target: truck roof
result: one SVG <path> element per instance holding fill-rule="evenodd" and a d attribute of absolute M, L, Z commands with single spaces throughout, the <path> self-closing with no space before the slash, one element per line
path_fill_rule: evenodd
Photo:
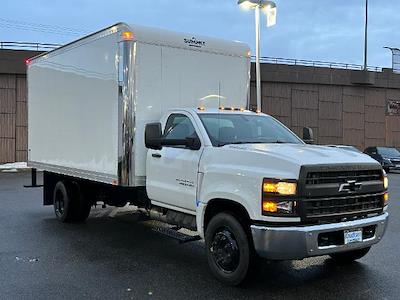
<path fill-rule="evenodd" d="M 48 57 L 61 51 L 65 51 L 85 43 L 89 40 L 95 39 L 99 37 L 117 32 L 132 32 L 132 40 L 148 44 L 161 45 L 177 48 L 188 49 L 201 52 L 210 52 L 227 55 L 249 57 L 250 55 L 250 49 L 248 45 L 242 42 L 236 41 L 232 41 L 189 33 L 181 33 L 163 29 L 143 26 L 139 25 L 129 24 L 122 22 L 120 22 L 113 25 L 88 35 L 51 51 L 41 54 L 30 59 L 32 61 L 44 56 Z"/>

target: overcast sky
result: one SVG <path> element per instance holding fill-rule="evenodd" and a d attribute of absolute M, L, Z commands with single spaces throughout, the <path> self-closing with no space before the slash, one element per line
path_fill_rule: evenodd
<path fill-rule="evenodd" d="M 254 16 L 251 11 L 240 11 L 236 0 L 113 0 L 106 1 L 100 0 L 21 0 L 1 0 L 0 21 L 0 41 L 28 41 L 32 42 L 65 43 L 81 36 L 85 33 L 95 31 L 119 21 L 223 38 L 244 41 L 254 49 Z M 363 64 L 364 18 L 365 0 L 276 0 L 278 7 L 278 24 L 271 28 L 262 27 L 261 55 L 266 56 Z M 391 53 L 382 47 L 387 46 L 400 47 L 400 0 L 370 0 L 369 29 L 369 66 L 391 66 Z"/>

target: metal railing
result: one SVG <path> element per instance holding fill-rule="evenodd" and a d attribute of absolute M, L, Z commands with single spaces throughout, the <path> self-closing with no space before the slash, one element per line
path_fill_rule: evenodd
<path fill-rule="evenodd" d="M 22 50 L 28 50 L 45 51 L 49 51 L 57 48 L 61 46 L 60 44 L 43 43 L 23 42 L 10 42 L 6 41 L 2 42 L 0 40 L 0 49 Z"/>
<path fill-rule="evenodd" d="M 260 62 L 264 63 L 277 64 L 294 65 L 314 67 L 319 67 L 339 69 L 359 70 L 363 70 L 364 66 L 362 65 L 346 63 L 331 62 L 321 61 L 315 61 L 296 59 L 281 58 L 271 57 L 261 57 Z M 369 71 L 382 72 L 382 67 L 368 66 L 367 70 Z M 251 57 L 254 59 L 255 61 L 255 57 Z"/>
<path fill-rule="evenodd" d="M 362 65 L 347 63 L 330 62 L 322 61 L 313 61 L 307 60 L 286 58 L 268 57 L 261 57 L 260 60 L 261 63 L 277 64 L 294 65 L 314 67 L 322 67 L 336 69 L 363 70 L 364 66 Z M 59 44 L 43 43 L 21 42 L 0 42 L 0 49 L 19 49 L 28 50 L 45 51 L 49 51 L 57 48 L 63 45 Z M 368 66 L 367 70 L 369 71 L 382 72 L 382 67 Z M 254 55 L 251 59 L 255 60 Z"/>

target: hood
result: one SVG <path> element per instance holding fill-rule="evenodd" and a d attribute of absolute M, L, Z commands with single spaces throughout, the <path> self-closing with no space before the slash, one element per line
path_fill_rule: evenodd
<path fill-rule="evenodd" d="M 240 150 L 252 153 L 264 154 L 272 158 L 276 157 L 278 159 L 293 163 L 299 166 L 304 165 L 331 164 L 346 164 L 351 163 L 358 164 L 363 163 L 380 164 L 366 154 L 349 151 L 331 147 L 314 145 L 300 144 L 244 144 L 242 145 L 229 145 L 223 146 L 233 150 Z"/>

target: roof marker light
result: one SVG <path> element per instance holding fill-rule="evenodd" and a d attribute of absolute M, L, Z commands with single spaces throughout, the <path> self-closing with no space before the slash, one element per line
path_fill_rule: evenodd
<path fill-rule="evenodd" d="M 133 40 L 134 36 L 132 32 L 128 31 L 124 32 L 122 32 L 122 39 L 126 41 L 128 41 Z"/>

